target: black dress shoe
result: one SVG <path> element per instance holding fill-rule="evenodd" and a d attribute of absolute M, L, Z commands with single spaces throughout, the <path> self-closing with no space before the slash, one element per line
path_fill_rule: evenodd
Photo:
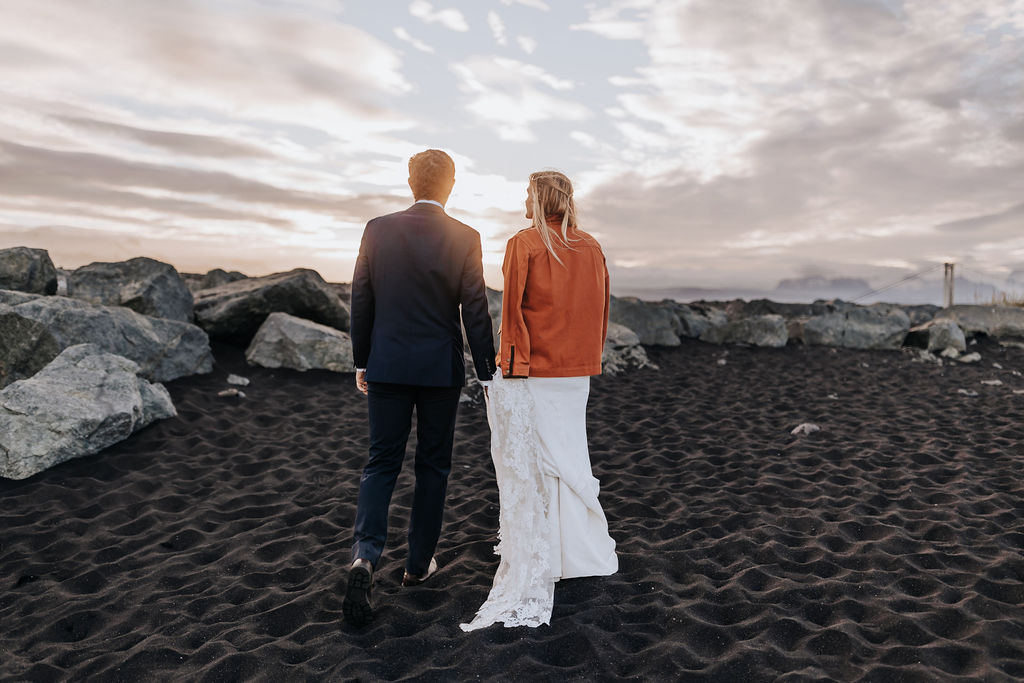
<path fill-rule="evenodd" d="M 342 607 L 343 614 L 346 621 L 359 628 L 369 622 L 372 618 L 371 596 L 373 580 L 373 568 L 371 563 L 367 560 L 359 558 L 353 563 L 349 571 Z"/>
<path fill-rule="evenodd" d="M 402 582 L 403 587 L 409 587 L 419 585 L 423 583 L 439 570 L 439 566 L 435 558 L 431 558 L 426 574 L 422 576 L 418 576 L 411 574 L 407 571 L 404 574 Z"/>

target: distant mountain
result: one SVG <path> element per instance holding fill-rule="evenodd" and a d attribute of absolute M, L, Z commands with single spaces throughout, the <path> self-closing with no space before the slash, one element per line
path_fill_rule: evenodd
<path fill-rule="evenodd" d="M 745 288 L 655 287 L 616 287 L 614 293 L 618 296 L 634 296 L 647 300 L 673 299 L 680 302 L 699 301 L 726 301 L 734 299 L 750 300 L 764 298 L 783 303 L 809 303 L 819 299 L 841 299 L 862 304 L 885 302 L 909 305 L 926 304 L 942 305 L 943 278 L 939 275 L 901 282 L 896 278 L 888 282 L 883 281 L 872 283 L 863 278 L 845 277 L 831 278 L 818 276 L 784 279 L 772 290 Z M 991 302 L 1000 291 L 1024 291 L 1024 270 L 1015 272 L 1021 281 L 1016 290 L 1012 286 L 1001 287 L 957 277 L 954 282 L 954 302 L 961 304 L 979 304 Z"/>
<path fill-rule="evenodd" d="M 821 276 L 809 276 L 800 278 L 784 279 L 779 282 L 771 296 L 779 298 L 804 300 L 825 299 L 851 299 L 866 294 L 873 289 L 866 279 L 858 278 L 829 278 Z"/>
<path fill-rule="evenodd" d="M 810 276 L 802 278 L 784 279 L 777 284 L 776 290 L 801 289 L 810 289 L 819 290 L 832 288 L 841 289 L 859 290 L 863 293 L 872 289 L 868 281 L 861 278 L 828 278 L 821 276 Z"/>

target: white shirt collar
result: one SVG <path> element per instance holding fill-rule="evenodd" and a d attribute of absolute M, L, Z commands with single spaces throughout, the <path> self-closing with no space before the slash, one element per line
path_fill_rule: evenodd
<path fill-rule="evenodd" d="M 415 202 L 415 204 L 424 203 L 432 204 L 437 206 L 442 209 L 444 208 L 442 204 L 434 200 L 424 199 L 420 199 Z"/>

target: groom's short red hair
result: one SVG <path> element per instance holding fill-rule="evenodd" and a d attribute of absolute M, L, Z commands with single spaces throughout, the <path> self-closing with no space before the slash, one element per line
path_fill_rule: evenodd
<path fill-rule="evenodd" d="M 454 180 L 455 166 L 450 156 L 441 150 L 429 149 L 411 156 L 408 164 L 409 174 L 409 183 L 415 199 L 428 198 L 435 198 L 446 194 Z"/>

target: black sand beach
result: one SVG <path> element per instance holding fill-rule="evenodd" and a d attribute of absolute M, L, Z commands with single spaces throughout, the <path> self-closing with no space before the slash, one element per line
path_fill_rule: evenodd
<path fill-rule="evenodd" d="M 736 680 L 995 681 L 1024 679 L 1024 393 L 1024 351 L 979 343 L 983 360 L 975 365 L 913 363 L 901 352 L 864 352 L 797 346 L 777 350 L 718 347 L 685 340 L 681 349 L 649 349 L 659 368 L 594 380 L 589 413 L 592 459 L 622 566 L 617 576 L 561 582 L 550 627 L 460 632 L 489 591 L 498 505 L 483 406 L 462 406 L 446 518 L 438 556 L 444 569 L 427 586 L 403 590 L 404 526 L 411 495 L 411 466 L 403 474 L 393 502 L 391 539 L 377 577 L 375 622 L 360 632 L 342 623 L 339 584 L 347 568 L 358 481 L 366 450 L 365 402 L 348 375 L 248 368 L 237 348 L 217 346 L 215 373 L 167 384 L 179 413 L 96 456 L 69 462 L 22 482 L 0 480 L 0 680 L 204 681 L 429 680 Z M 217 397 L 230 371 L 252 379 L 245 399 Z M 800 437 L 789 432 L 806 421 L 822 430 Z"/>

